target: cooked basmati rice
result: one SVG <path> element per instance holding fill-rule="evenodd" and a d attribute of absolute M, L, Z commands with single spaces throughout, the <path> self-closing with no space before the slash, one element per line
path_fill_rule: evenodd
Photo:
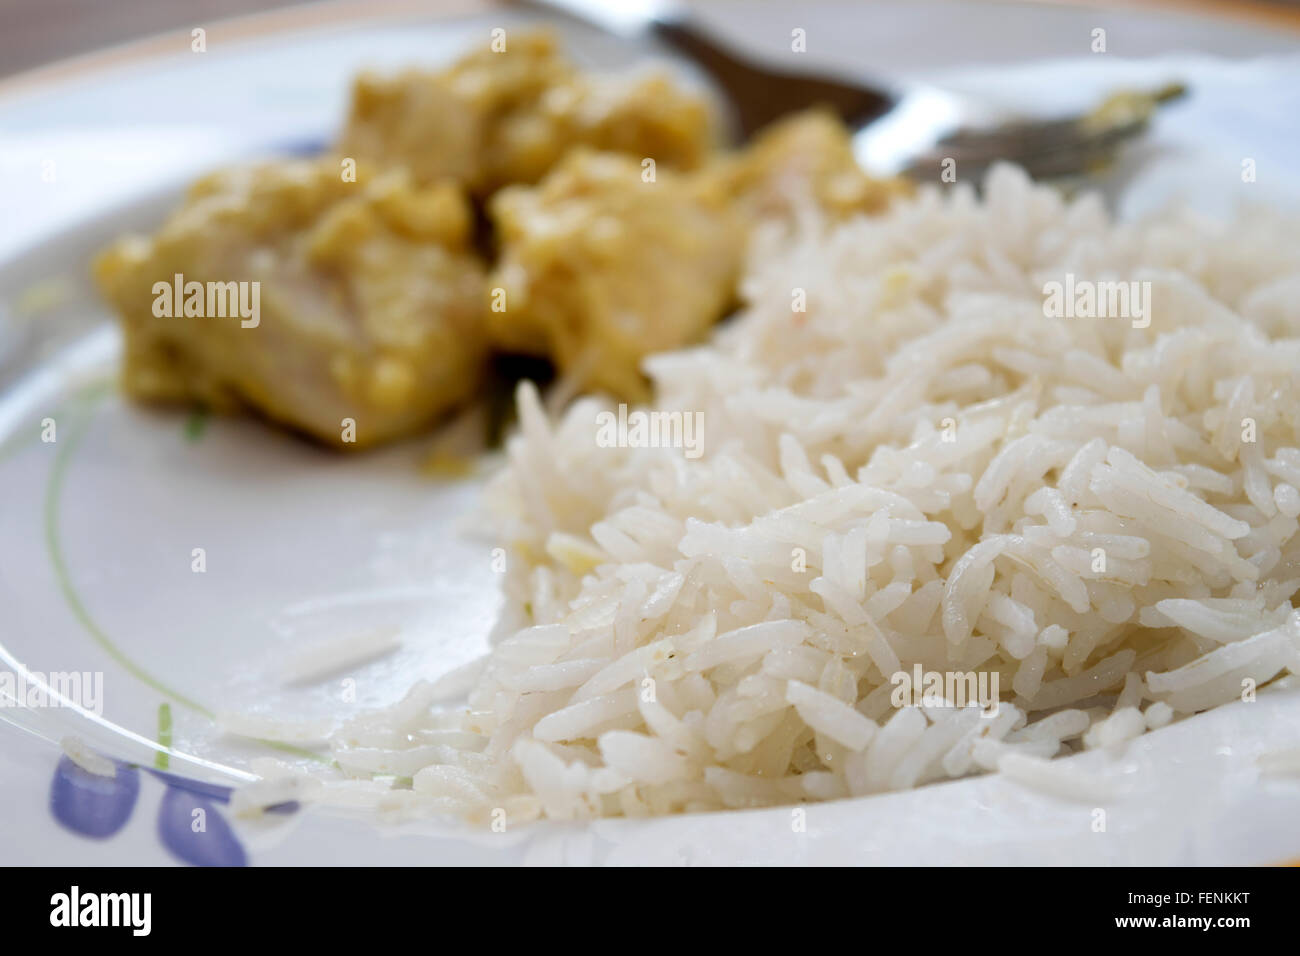
<path fill-rule="evenodd" d="M 280 667 L 282 684 L 299 685 L 317 682 L 324 677 L 393 652 L 400 646 L 400 639 L 395 632 L 381 629 L 357 634 L 346 634 L 297 649 Z"/>
<path fill-rule="evenodd" d="M 333 737 L 333 754 L 346 774 L 413 776 L 413 791 L 383 799 L 355 786 L 347 798 L 405 812 L 456 810 L 481 819 L 657 814 L 798 802 L 874 793 L 997 768 L 1025 784 L 1083 801 L 1105 800 L 1109 789 L 1048 758 L 1125 742 L 1300 667 L 1300 616 L 1291 606 L 1300 582 L 1300 298 L 1273 293 L 1300 274 L 1300 236 L 1286 219 L 1261 211 L 1224 226 L 1178 212 L 1135 225 L 1113 225 L 1095 197 L 1067 201 L 1008 167 L 993 171 L 981 201 L 969 188 L 929 189 L 878 218 L 760 238 L 743 292 L 748 306 L 707 345 L 650 358 L 658 410 L 703 412 L 705 457 L 689 461 L 678 448 L 600 448 L 594 437 L 601 401 L 585 397 L 551 421 L 531 385 L 519 390 L 520 429 L 486 498 L 495 534 L 510 556 L 505 588 L 511 612 L 530 624 L 447 684 L 468 691 L 467 706 L 437 709 L 437 687 L 422 683 L 398 706 L 355 719 Z M 1047 318 L 1042 289 L 1070 272 L 1078 279 L 1150 281 L 1147 328 L 1120 318 Z M 1001 680 L 997 714 L 943 700 L 894 707 L 892 678 L 916 666 L 939 673 L 985 671 Z M 791 312 L 794 290 L 806 292 L 807 312 Z"/>

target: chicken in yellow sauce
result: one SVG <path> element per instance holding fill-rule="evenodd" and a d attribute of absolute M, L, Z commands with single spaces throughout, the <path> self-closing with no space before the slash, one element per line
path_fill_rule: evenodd
<path fill-rule="evenodd" d="M 489 207 L 502 252 L 489 281 L 494 297 L 489 314 L 490 337 L 499 349 L 548 355 L 559 368 L 584 386 L 635 399 L 648 398 L 639 368 L 642 357 L 698 339 L 722 314 L 731 300 L 744 247 L 744 227 L 717 178 L 656 172 L 652 180 L 640 164 L 627 156 L 574 150 L 538 187 L 510 187 L 495 195 Z"/>
<path fill-rule="evenodd" d="M 864 174 L 853 159 L 848 132 L 836 117 L 814 109 L 777 123 L 745 151 L 720 155 L 708 168 L 691 173 L 658 172 L 621 156 L 575 151 L 535 187 L 515 186 L 496 194 L 489 206 L 501 253 L 489 281 L 496 296 L 488 319 L 494 347 L 549 357 L 578 386 L 637 401 L 649 397 L 640 362 L 645 356 L 703 339 L 732 301 L 749 234 L 761 221 L 797 219 L 801 207 L 833 220 L 880 211 L 906 187 L 895 181 L 877 181 Z"/>
<path fill-rule="evenodd" d="M 195 183 L 184 203 L 152 237 L 127 236 L 96 258 L 95 271 L 100 287 L 121 315 L 125 342 L 123 381 L 128 394 L 143 401 L 200 403 L 221 412 L 249 408 L 331 444 L 367 446 L 415 432 L 476 389 L 487 352 L 483 307 L 483 263 L 469 247 L 471 207 L 454 183 L 418 187 L 399 169 L 366 182 L 344 183 L 334 161 L 292 161 L 218 172 Z M 250 320 L 225 307 L 211 315 L 209 288 L 238 283 L 254 291 L 258 314 Z M 198 293 L 197 309 L 173 308 L 173 285 Z"/>
<path fill-rule="evenodd" d="M 718 160 L 718 174 L 740 206 L 745 217 L 752 223 L 772 218 L 794 218 L 800 206 L 813 206 L 825 219 L 836 220 L 883 211 L 891 200 L 911 191 L 905 180 L 879 180 L 865 174 L 854 158 L 850 136 L 843 123 L 831 112 L 813 108 L 778 121 L 760 132 L 748 148 Z"/>
<path fill-rule="evenodd" d="M 406 166 L 420 182 L 452 178 L 480 197 L 510 183 L 535 183 L 575 145 L 657 159 L 658 164 L 688 169 L 702 165 L 717 149 L 716 122 L 707 103 L 661 75 L 598 76 L 581 73 L 556 50 L 553 38 L 544 32 L 512 35 L 504 51 L 478 50 L 437 73 L 410 69 L 389 77 L 366 72 L 355 81 L 350 112 L 336 151 L 363 164 Z"/>
<path fill-rule="evenodd" d="M 814 111 L 780 122 L 739 153 L 719 150 L 710 105 L 661 76 L 600 77 L 584 74 L 560 55 L 546 33 L 513 34 L 505 51 L 477 50 L 442 71 L 359 77 L 344 130 L 326 159 L 276 161 L 214 173 L 195 184 L 182 204 L 152 237 L 127 236 L 100 255 L 94 264 L 99 286 L 120 315 L 125 340 L 124 387 L 130 396 L 150 402 L 197 403 L 222 411 L 248 409 L 338 447 L 364 447 L 418 432 L 475 394 L 492 351 L 531 354 L 550 360 L 573 386 L 637 400 L 649 396 L 640 361 L 647 355 L 700 340 L 730 308 L 749 235 L 757 224 L 811 204 L 831 219 L 880 210 L 900 187 L 867 178 L 854 162 L 846 129 L 832 115 Z M 258 292 L 258 321 L 209 315 L 213 286 Z M 192 310 L 191 286 L 209 299 Z M 475 234 L 485 217 L 494 235 Z"/>

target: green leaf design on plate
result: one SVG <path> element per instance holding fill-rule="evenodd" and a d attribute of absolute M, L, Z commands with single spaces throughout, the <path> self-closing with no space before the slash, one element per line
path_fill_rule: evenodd
<path fill-rule="evenodd" d="M 46 546 L 59 588 L 69 609 L 87 633 L 116 663 L 142 683 L 186 708 L 215 722 L 215 714 L 210 709 L 169 686 L 133 660 L 103 631 L 91 616 L 75 588 L 64 555 L 60 538 L 59 513 L 62 492 L 71 456 L 87 433 L 97 402 L 110 394 L 109 383 L 98 383 L 79 392 L 66 407 L 77 412 L 57 443 L 57 449 L 47 482 L 43 512 Z M 328 756 L 281 742 L 257 739 L 256 742 L 276 750 L 326 764 L 334 763 Z M 171 729 L 170 705 L 162 704 L 167 710 L 167 727 L 169 746 Z M 160 735 L 162 731 L 162 712 L 160 708 Z"/>
<path fill-rule="evenodd" d="M 171 709 L 168 703 L 164 702 L 159 705 L 158 712 L 158 723 L 157 742 L 162 747 L 170 749 L 172 745 L 172 731 L 173 727 Z M 155 754 L 155 765 L 158 770 L 169 770 L 169 754 L 162 749 Z"/>
<path fill-rule="evenodd" d="M 59 531 L 59 506 L 70 458 L 85 436 L 92 417 L 94 402 L 107 393 L 101 393 L 85 400 L 84 406 L 61 437 L 46 487 L 43 516 L 47 549 L 54 572 L 67 606 L 93 640 L 118 664 L 143 683 L 160 693 L 209 718 L 214 717 L 211 711 L 165 684 L 127 656 L 95 622 L 82 602 L 73 584 L 63 552 Z"/>

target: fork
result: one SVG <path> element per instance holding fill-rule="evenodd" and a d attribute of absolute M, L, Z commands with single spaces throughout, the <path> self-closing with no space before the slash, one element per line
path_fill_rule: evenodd
<path fill-rule="evenodd" d="M 1059 180 L 1093 174 L 1109 164 L 1122 145 L 1145 131 L 1158 107 L 1185 94 L 1186 88 L 1176 83 L 1150 91 L 1119 91 L 1090 111 L 1053 119 L 1029 120 L 1013 117 L 966 97 L 930 85 L 883 82 L 865 83 L 813 72 L 780 70 L 747 59 L 710 37 L 693 19 L 688 8 L 675 0 L 629 0 L 616 4 L 606 0 L 510 0 L 513 5 L 565 16 L 632 41 L 650 39 L 687 57 L 715 83 L 731 106 L 736 134 L 742 143 L 780 116 L 813 106 L 830 107 L 853 132 L 853 152 L 864 169 L 877 175 L 903 175 L 921 181 L 938 179 L 951 162 L 966 180 L 980 181 L 988 167 L 1001 160 L 1020 164 L 1033 178 Z"/>

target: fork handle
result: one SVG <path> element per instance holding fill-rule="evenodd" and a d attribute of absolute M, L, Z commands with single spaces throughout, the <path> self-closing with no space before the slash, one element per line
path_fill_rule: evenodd
<path fill-rule="evenodd" d="M 672 0 L 627 0 L 617 3 L 606 0 L 508 0 L 514 6 L 563 16 L 629 39 L 651 38 L 683 55 L 717 83 L 737 108 L 741 137 L 747 137 L 761 122 L 759 116 L 747 116 L 744 104 L 753 98 L 738 95 L 763 79 L 756 69 L 728 52 L 694 24 L 690 9 L 683 3 Z M 766 109 L 761 119 L 769 118 Z"/>
<path fill-rule="evenodd" d="M 734 55 L 695 25 L 685 11 L 679 9 L 671 14 L 656 17 L 648 24 L 648 31 L 653 38 L 684 56 L 712 79 L 727 96 L 733 111 L 740 140 L 744 141 L 775 118 L 808 106 L 801 93 L 795 92 L 793 96 L 775 80 L 774 71 L 765 71 Z"/>
<path fill-rule="evenodd" d="M 732 107 L 740 140 L 748 140 L 756 131 L 779 117 L 816 105 L 829 107 L 853 126 L 880 115 L 893 105 L 893 96 L 883 88 L 875 88 L 759 66 L 737 54 L 700 27 L 689 6 L 674 0 L 630 0 L 616 4 L 609 0 L 511 0 L 517 6 L 558 13 L 627 38 L 649 37 L 680 53 L 714 81 Z"/>

